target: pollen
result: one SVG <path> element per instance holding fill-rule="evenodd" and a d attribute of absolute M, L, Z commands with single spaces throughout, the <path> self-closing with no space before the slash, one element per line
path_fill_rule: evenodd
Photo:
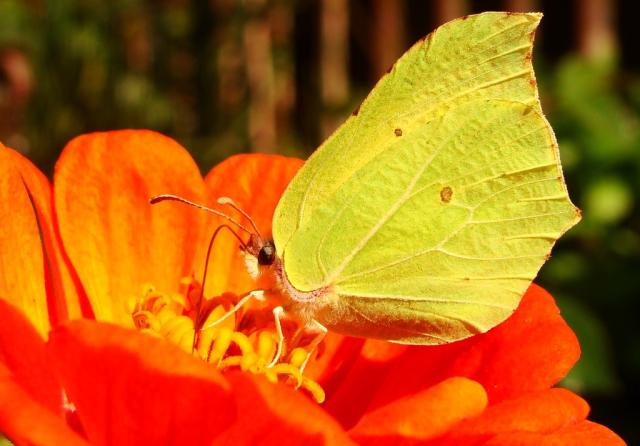
<path fill-rule="evenodd" d="M 162 293 L 150 285 L 143 286 L 140 295 L 130 299 L 128 306 L 135 327 L 140 331 L 156 337 L 167 339 L 185 351 L 213 365 L 223 372 L 230 370 L 241 370 L 245 372 L 262 375 L 271 382 L 283 382 L 307 393 L 319 404 L 325 400 L 324 390 L 318 383 L 305 376 L 303 370 L 313 352 L 294 345 L 276 360 L 279 340 L 270 310 L 242 310 L 232 314 L 228 314 L 237 302 L 237 296 L 229 293 L 209 299 L 201 299 L 201 286 L 194 278 L 186 278 L 181 281 L 181 293 Z"/>

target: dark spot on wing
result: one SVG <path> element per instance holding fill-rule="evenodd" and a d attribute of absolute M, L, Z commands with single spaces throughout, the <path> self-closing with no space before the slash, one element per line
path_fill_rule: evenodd
<path fill-rule="evenodd" d="M 399 137 L 403 135 L 402 129 L 398 128 L 397 127 L 394 131 L 395 136 Z"/>
<path fill-rule="evenodd" d="M 440 192 L 441 202 L 446 203 L 450 202 L 452 197 L 453 191 L 451 187 L 447 186 L 445 186 Z"/>
<path fill-rule="evenodd" d="M 357 116 L 359 112 L 361 105 L 360 103 L 352 113 L 352 116 Z"/>

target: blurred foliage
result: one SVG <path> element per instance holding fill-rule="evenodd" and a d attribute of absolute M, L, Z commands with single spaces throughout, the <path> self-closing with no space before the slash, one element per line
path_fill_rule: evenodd
<path fill-rule="evenodd" d="M 581 341 L 582 358 L 563 383 L 581 392 L 601 397 L 611 416 L 617 416 L 619 424 L 625 423 L 623 413 L 629 420 L 640 412 L 630 403 L 638 397 L 640 385 L 640 325 L 637 321 L 640 308 L 638 297 L 640 290 L 640 211 L 638 200 L 640 192 L 640 78 L 622 73 L 613 60 L 588 60 L 574 56 L 566 58 L 552 70 L 543 70 L 543 104 L 558 138 L 566 177 L 573 201 L 583 210 L 583 221 L 559 242 L 552 257 L 542 271 L 540 281 L 554 293 L 565 317 Z M 626 421 L 628 429 L 636 430 Z"/>
<path fill-rule="evenodd" d="M 244 71 L 231 72 L 232 82 L 223 85 L 223 93 L 237 98 L 217 108 L 220 78 L 231 75 L 218 67 L 223 55 L 225 63 L 238 65 L 243 62 L 231 60 L 241 56 L 217 29 L 248 20 L 249 13 L 237 2 L 222 2 L 218 14 L 204 2 L 152 2 L 141 0 L 118 0 L 106 2 L 94 0 L 44 0 L 40 2 L 19 0 L 0 0 L 0 49 L 16 49 L 27 54 L 34 81 L 27 108 L 16 104 L 9 112 L 19 123 L 8 129 L 0 127 L 0 134 L 6 143 L 22 151 L 49 173 L 59 151 L 73 136 L 90 131 L 123 128 L 150 128 L 170 135 L 190 149 L 201 165 L 209 166 L 229 155 L 248 147 L 246 108 L 248 97 L 244 85 Z M 242 36 L 232 35 L 232 41 L 241 41 Z"/>
<path fill-rule="evenodd" d="M 152 128 L 175 138 L 190 150 L 204 171 L 228 155 L 251 148 L 251 112 L 257 86 L 251 84 L 251 73 L 246 68 L 250 31 L 259 33 L 262 21 L 268 20 L 272 27 L 271 56 L 272 70 L 265 72 L 278 96 L 275 105 L 278 152 L 303 155 L 318 143 L 323 107 L 319 92 L 317 53 L 308 48 L 318 42 L 299 39 L 300 29 L 291 30 L 291 22 L 310 34 L 315 33 L 313 2 L 272 1 L 268 10 L 261 1 L 203 0 L 199 1 L 97 0 L 0 0 L 0 140 L 22 151 L 49 175 L 60 150 L 74 135 L 91 131 L 121 128 Z M 571 196 L 583 212 L 584 220 L 559 242 L 548 264 L 542 270 L 540 281 L 554 294 L 566 318 L 582 342 L 582 359 L 563 383 L 595 398 L 594 413 L 615 430 L 633 432 L 633 416 L 624 413 L 633 409 L 640 394 L 640 308 L 640 192 L 640 77 L 620 71 L 614 59 L 592 61 L 572 55 L 551 66 L 538 67 L 543 106 L 556 132 Z M 347 101 L 338 107 L 341 113 L 359 102 L 370 85 L 363 79 L 361 62 L 365 61 L 367 40 L 354 31 L 351 55 L 359 63 L 350 67 L 352 83 Z M 22 84 L 11 86 L 10 73 L 24 73 Z M 544 61 L 544 54 L 537 53 L 536 62 Z M 363 19 L 355 17 L 356 27 Z"/>

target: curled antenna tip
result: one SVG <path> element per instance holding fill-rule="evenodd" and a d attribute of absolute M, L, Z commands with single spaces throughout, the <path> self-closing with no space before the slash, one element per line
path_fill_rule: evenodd
<path fill-rule="evenodd" d="M 227 204 L 234 203 L 234 202 L 231 198 L 222 196 L 224 197 L 219 197 L 217 200 L 218 204 L 222 204 L 223 205 Z"/>
<path fill-rule="evenodd" d="M 169 200 L 173 200 L 182 201 L 181 197 L 179 197 L 169 194 L 160 194 L 150 198 L 149 201 L 150 204 L 155 204 L 162 201 Z"/>

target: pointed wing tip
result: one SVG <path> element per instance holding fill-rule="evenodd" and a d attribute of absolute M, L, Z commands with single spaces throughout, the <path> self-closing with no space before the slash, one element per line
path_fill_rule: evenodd
<path fill-rule="evenodd" d="M 581 209 L 576 206 L 570 201 L 569 197 L 567 197 L 571 208 L 570 210 L 575 215 L 569 220 L 568 220 L 565 226 L 561 231 L 558 237 L 559 240 L 562 236 L 578 224 L 582 219 L 582 213 Z"/>
<path fill-rule="evenodd" d="M 571 228 L 572 227 L 578 224 L 582 219 L 582 213 L 581 209 L 574 205 L 573 208 L 573 210 L 575 214 L 575 216 L 571 224 Z"/>

